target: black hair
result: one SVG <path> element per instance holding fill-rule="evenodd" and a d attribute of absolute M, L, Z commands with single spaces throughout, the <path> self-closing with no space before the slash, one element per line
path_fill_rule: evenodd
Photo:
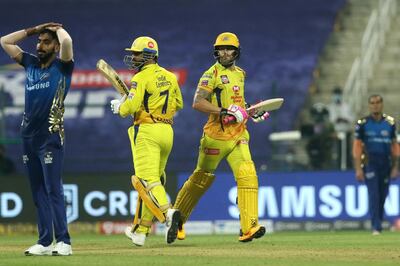
<path fill-rule="evenodd" d="M 368 99 L 368 103 L 370 103 L 371 99 L 377 97 L 381 100 L 379 101 L 383 103 L 383 97 L 381 95 L 377 94 L 372 94 L 374 95 L 370 95 Z"/>
<path fill-rule="evenodd" d="M 53 38 L 51 39 L 55 39 L 57 42 L 58 44 L 59 42 L 58 37 L 55 31 L 53 31 L 49 29 L 42 29 L 44 30 L 40 31 L 39 35 L 44 34 L 48 34 Z"/>

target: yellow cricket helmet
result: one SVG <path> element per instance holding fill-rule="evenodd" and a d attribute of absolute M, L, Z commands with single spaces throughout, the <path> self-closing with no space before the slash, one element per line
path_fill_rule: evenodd
<path fill-rule="evenodd" d="M 238 37 L 233 33 L 227 32 L 225 32 L 218 35 L 214 44 L 214 47 L 219 46 L 233 46 L 239 49 L 240 45 Z"/>
<path fill-rule="evenodd" d="M 153 54 L 156 57 L 158 57 L 158 45 L 156 41 L 152 38 L 147 36 L 143 36 L 136 38 L 133 42 L 130 48 L 126 48 L 125 50 L 128 51 L 137 52 L 141 52 Z"/>

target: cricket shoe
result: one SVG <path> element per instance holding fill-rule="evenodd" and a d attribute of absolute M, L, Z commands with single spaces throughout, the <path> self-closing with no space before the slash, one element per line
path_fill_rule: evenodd
<path fill-rule="evenodd" d="M 186 234 L 182 223 L 179 223 L 178 227 L 177 238 L 179 240 L 185 240 Z"/>
<path fill-rule="evenodd" d="M 72 248 L 70 244 L 65 243 L 62 241 L 58 242 L 57 242 L 52 252 L 52 255 L 55 256 L 67 256 L 72 255 Z"/>
<path fill-rule="evenodd" d="M 381 235 L 381 232 L 377 230 L 373 230 L 372 235 L 375 236 Z"/>
<path fill-rule="evenodd" d="M 176 240 L 178 232 L 180 217 L 181 215 L 179 210 L 175 209 L 168 209 L 166 216 L 166 226 L 165 239 L 168 244 L 172 243 Z"/>
<path fill-rule="evenodd" d="M 132 228 L 131 226 L 128 226 L 126 227 L 124 233 L 125 231 L 125 236 L 131 240 L 132 240 L 133 235 Z"/>
<path fill-rule="evenodd" d="M 145 242 L 147 235 L 146 233 L 132 232 L 132 228 L 133 227 L 129 226 L 127 228 L 126 226 L 125 233 L 126 237 L 127 237 L 137 246 L 143 246 Z"/>
<path fill-rule="evenodd" d="M 255 238 L 259 238 L 263 236 L 264 235 L 266 230 L 264 226 L 257 225 L 257 226 L 251 228 L 248 233 L 244 234 L 243 233 L 240 237 L 239 235 L 239 241 L 242 242 L 247 242 L 251 241 Z"/>
<path fill-rule="evenodd" d="M 47 255 L 51 255 L 52 253 L 53 248 L 52 245 L 46 246 L 44 246 L 40 244 L 35 244 L 27 249 L 24 253 L 27 256 L 31 256 L 35 255 L 38 256 Z"/>

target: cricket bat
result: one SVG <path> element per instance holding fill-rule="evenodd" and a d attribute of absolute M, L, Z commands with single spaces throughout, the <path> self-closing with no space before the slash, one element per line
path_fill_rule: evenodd
<path fill-rule="evenodd" d="M 123 80 L 122 80 L 118 74 L 107 62 L 102 59 L 99 59 L 96 65 L 97 70 L 107 79 L 120 94 L 122 96 L 128 95 L 129 94 L 129 90 L 127 86 Z"/>
<path fill-rule="evenodd" d="M 285 99 L 281 98 L 273 98 L 271 99 L 265 100 L 253 105 L 246 109 L 246 113 L 247 112 L 249 116 L 251 116 L 259 112 L 267 112 L 279 109 L 282 105 Z M 227 116 L 223 119 L 223 123 L 226 124 L 231 122 L 235 120 L 235 116 Z"/>

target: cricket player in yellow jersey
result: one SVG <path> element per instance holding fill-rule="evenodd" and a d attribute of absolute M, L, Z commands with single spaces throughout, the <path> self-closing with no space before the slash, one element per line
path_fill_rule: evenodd
<path fill-rule="evenodd" d="M 111 100 L 111 107 L 113 112 L 123 117 L 134 116 L 134 125 L 138 127 L 135 135 L 133 126 L 128 131 L 132 146 L 135 174 L 132 178 L 132 183 L 139 194 L 138 202 L 133 227 L 128 227 L 125 233 L 136 246 L 143 246 L 155 216 L 161 222 L 165 222 L 167 227 L 166 234 L 166 243 L 171 243 L 176 239 L 180 215 L 179 211 L 171 208 L 164 186 L 166 181 L 164 171 L 173 143 L 173 131 L 172 127 L 174 114 L 183 107 L 182 95 L 175 75 L 157 64 L 158 56 L 158 46 L 155 40 L 149 37 L 140 37 L 135 39 L 131 47 L 126 49 L 133 54 L 125 56 L 124 62 L 131 69 L 138 71 L 131 80 L 131 87 L 128 97 L 124 97 L 120 100 Z"/>
<path fill-rule="evenodd" d="M 182 214 L 177 237 L 182 240 L 185 236 L 183 226 L 200 198 L 212 184 L 215 178 L 214 172 L 222 159 L 226 159 L 232 169 L 238 188 L 238 204 L 240 215 L 241 234 L 238 241 L 247 242 L 265 235 L 265 227 L 258 224 L 258 179 L 248 146 L 249 136 L 246 126 L 248 115 L 245 110 L 244 86 L 245 72 L 234 63 L 240 56 L 240 48 L 239 41 L 236 35 L 228 32 L 223 32 L 217 38 L 214 45 L 214 56 L 217 62 L 206 71 L 200 79 L 193 101 L 193 108 L 210 115 L 204 127 L 204 133 L 200 143 L 198 160 L 196 169 L 188 179 L 178 193 L 174 208 L 179 209 Z M 263 112 L 251 118 L 256 122 L 264 120 L 268 114 Z M 233 123 L 223 124 L 224 116 L 232 116 L 236 119 Z"/>

